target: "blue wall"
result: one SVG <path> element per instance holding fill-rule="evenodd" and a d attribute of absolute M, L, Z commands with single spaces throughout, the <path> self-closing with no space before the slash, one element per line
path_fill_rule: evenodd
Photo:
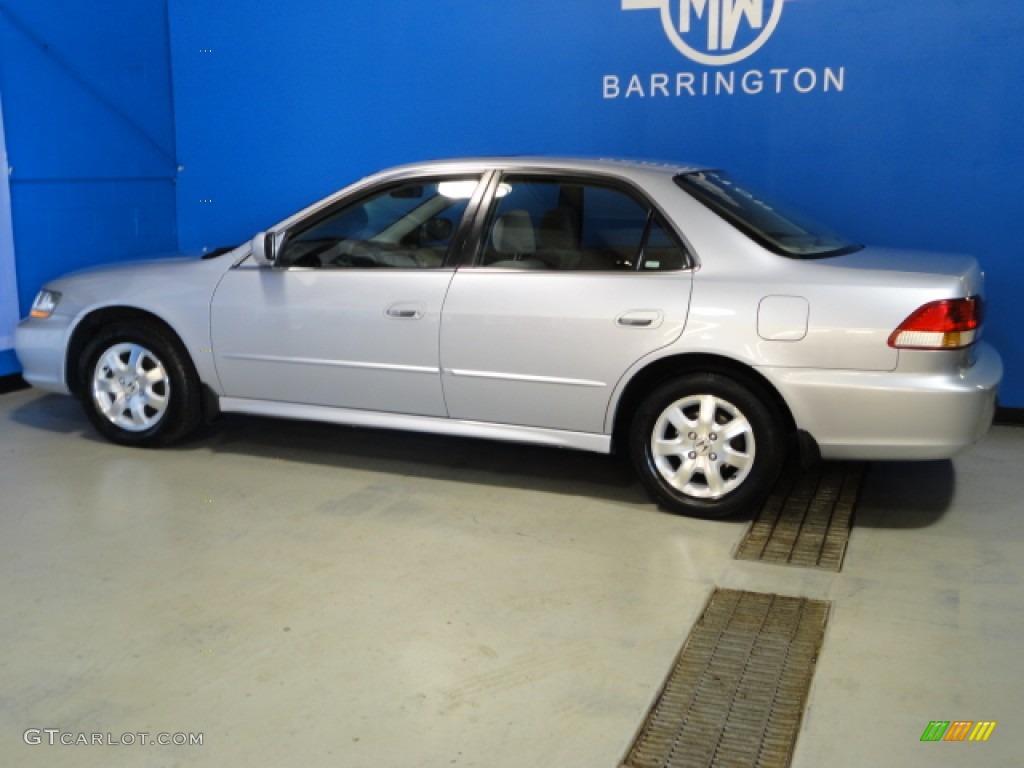
<path fill-rule="evenodd" d="M 879 244 L 973 253 L 987 270 L 990 311 L 987 332 L 1007 364 L 1002 404 L 1024 408 L 1024 343 L 1014 331 L 1013 307 L 1024 281 L 1014 188 L 1023 174 L 1024 94 L 1017 81 L 1024 68 L 1024 5 L 1016 0 L 964 3 L 957 0 L 789 0 L 760 48 L 726 66 L 709 66 L 690 59 L 672 44 L 659 16 L 652 0 L 521 0 L 510 2 L 378 0 L 372 4 L 309 0 L 284 5 L 248 0 L 73 3 L 69 0 L 0 0 L 0 75 L 14 175 L 15 221 L 22 302 L 28 301 L 42 279 L 74 265 L 174 246 L 174 205 L 180 246 L 191 249 L 235 243 L 343 184 L 388 164 L 431 157 L 484 153 L 564 153 L 665 157 L 717 164 L 794 202 L 857 239 Z M 705 22 L 695 17 L 684 42 L 699 53 L 712 54 Z M 128 182 L 60 185 L 47 178 L 127 177 Z M 174 109 L 168 106 L 165 5 L 169 20 Z M 755 42 L 758 32 L 741 20 L 734 50 Z M 733 93 L 715 93 L 715 74 L 733 82 Z M 677 30 L 681 0 L 665 0 Z M 762 0 L 767 22 L 779 0 Z M 11 8 L 31 35 L 11 23 Z"/>
<path fill-rule="evenodd" d="M 668 41 L 657 10 L 623 10 L 621 0 L 547 0 L 342 3 L 314 0 L 284 6 L 229 0 L 212 3 L 170 0 L 178 146 L 183 171 L 178 189 L 179 235 L 184 247 L 234 243 L 333 189 L 379 167 L 410 160 L 477 153 L 567 153 L 665 157 L 717 164 L 802 206 L 857 239 L 878 244 L 969 252 L 979 257 L 987 273 L 990 308 L 987 336 L 1001 349 L 1007 368 L 1002 404 L 1024 408 L 1024 346 L 1012 312 L 1024 279 L 1016 188 L 1024 174 L 1024 98 L 1018 80 L 1024 68 L 1024 5 L 1017 0 L 965 3 L 958 0 L 788 0 L 769 40 L 749 57 L 722 68 L 692 62 Z M 714 72 L 733 73 L 735 94 L 714 95 Z M 708 51 L 706 30 L 696 18 L 688 45 Z M 674 95 L 679 72 L 697 95 Z M 736 46 L 752 42 L 756 33 L 741 23 Z M 651 89 L 651 75 L 666 75 L 670 87 Z M 703 73 L 711 75 L 711 95 L 703 95 Z M 764 0 L 765 22 L 775 2 Z M 641 87 L 627 94 L 633 74 Z"/>
<path fill-rule="evenodd" d="M 20 314 L 24 317 L 39 286 L 49 278 L 86 265 L 177 250 L 174 129 L 166 3 L 131 0 L 0 0 L 0 84 L 8 155 Z M 0 352 L 0 375 L 18 370 L 12 354 Z"/>
<path fill-rule="evenodd" d="M 14 370 L 17 364 L 13 353 L 15 327 L 20 319 L 17 291 L 17 283 L 14 259 L 13 237 L 8 176 L 0 170 L 0 241 L 0 371 Z M 6 169 L 8 165 L 2 115 L 2 95 L 0 95 L 0 169 Z"/>

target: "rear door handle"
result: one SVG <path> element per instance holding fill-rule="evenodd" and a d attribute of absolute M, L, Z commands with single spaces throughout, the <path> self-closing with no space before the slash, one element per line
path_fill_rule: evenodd
<path fill-rule="evenodd" d="M 659 327 L 662 323 L 663 315 L 660 310 L 632 310 L 619 315 L 616 319 L 616 324 L 621 327 L 639 329 L 647 329 Z"/>
<path fill-rule="evenodd" d="M 386 316 L 397 319 L 419 319 L 424 316 L 425 308 L 422 303 L 410 302 L 398 302 L 387 307 L 385 311 Z"/>

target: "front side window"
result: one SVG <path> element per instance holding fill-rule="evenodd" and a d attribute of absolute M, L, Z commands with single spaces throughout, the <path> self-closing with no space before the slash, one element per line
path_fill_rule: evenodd
<path fill-rule="evenodd" d="M 494 268 L 545 270 L 633 271 L 661 271 L 682 269 L 689 265 L 684 249 L 656 210 L 633 194 L 610 184 L 568 178 L 509 175 L 499 182 L 479 265 Z"/>
<path fill-rule="evenodd" d="M 808 217 L 755 191 L 734 181 L 721 171 L 701 171 L 677 175 L 675 182 L 699 201 L 761 245 L 778 254 L 795 258 L 819 258 L 845 254 L 858 250 L 862 247 L 834 233 L 828 228 L 813 221 Z"/>
<path fill-rule="evenodd" d="M 303 223 L 287 234 L 277 261 L 277 266 L 324 268 L 435 268 L 444 265 L 456 230 L 479 182 L 479 178 L 451 178 L 405 182 L 375 191 L 366 197 Z"/>

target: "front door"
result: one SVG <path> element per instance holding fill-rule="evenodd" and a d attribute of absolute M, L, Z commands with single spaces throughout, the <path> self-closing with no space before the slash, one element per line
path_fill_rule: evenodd
<path fill-rule="evenodd" d="M 224 394 L 229 397 L 435 416 L 446 416 L 438 363 L 441 308 L 454 271 L 447 262 L 448 250 L 478 180 L 457 178 L 408 181 L 390 185 L 315 214 L 287 229 L 274 268 L 262 268 L 248 260 L 227 273 L 215 293 L 212 306 L 212 332 L 214 355 Z"/>

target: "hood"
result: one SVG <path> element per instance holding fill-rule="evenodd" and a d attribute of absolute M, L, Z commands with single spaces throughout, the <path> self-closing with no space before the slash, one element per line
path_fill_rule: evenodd
<path fill-rule="evenodd" d="M 81 268 L 63 275 L 58 279 L 76 278 L 80 277 L 110 275 L 127 272 L 144 273 L 163 270 L 178 265 L 193 264 L 201 260 L 201 255 L 168 255 L 144 259 L 139 259 L 120 262 L 107 263 Z"/>
<path fill-rule="evenodd" d="M 233 246 L 200 252 L 158 254 L 148 258 L 108 263 L 82 268 L 62 275 L 59 279 L 73 277 L 99 275 L 108 275 L 127 272 L 138 273 L 150 273 L 182 265 L 195 264 L 215 259 L 236 250 L 239 246 Z"/>
<path fill-rule="evenodd" d="M 61 309 L 72 314 L 103 305 L 121 304 L 139 307 L 160 314 L 155 309 L 178 296 L 189 294 L 210 295 L 224 273 L 230 269 L 236 260 L 226 253 L 222 258 L 203 259 L 200 255 L 150 259 L 97 266 L 79 270 L 47 282 L 45 287 L 63 294 Z"/>

